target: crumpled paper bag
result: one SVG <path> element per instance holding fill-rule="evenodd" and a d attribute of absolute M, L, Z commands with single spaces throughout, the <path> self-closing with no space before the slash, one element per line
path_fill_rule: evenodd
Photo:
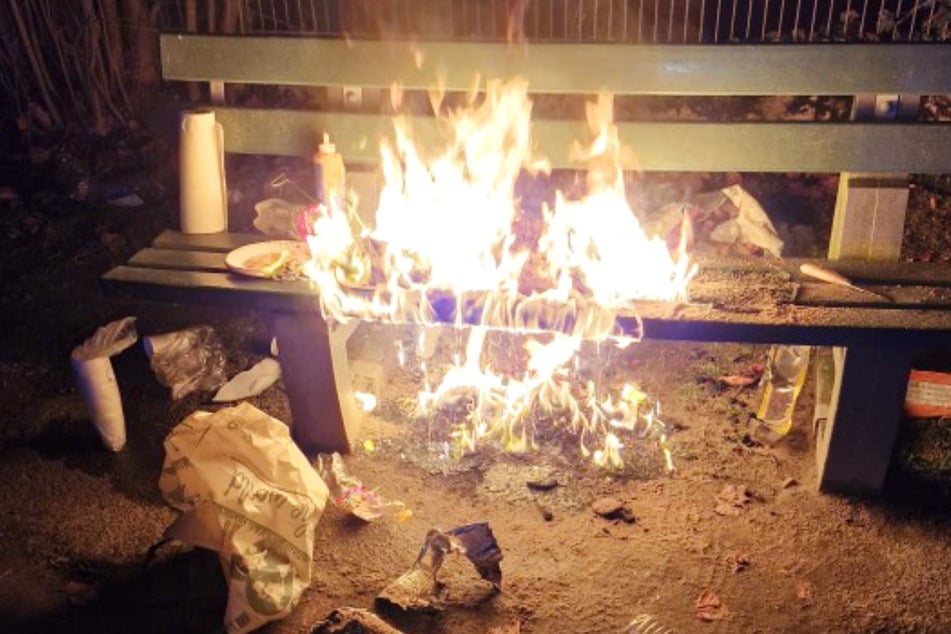
<path fill-rule="evenodd" d="M 652 220 L 648 222 L 650 232 L 667 238 L 669 243 L 677 244 L 681 233 L 681 224 L 685 214 L 690 218 L 692 237 L 697 243 L 705 242 L 717 252 L 738 255 L 750 255 L 758 252 L 780 258 L 783 244 L 768 216 L 757 200 L 738 184 L 719 190 L 698 195 L 689 202 L 679 202 L 666 205 L 651 214 Z"/>
<path fill-rule="evenodd" d="M 329 489 L 291 439 L 287 425 L 246 403 L 212 413 L 197 411 L 177 425 L 164 441 L 166 457 L 158 484 L 167 502 L 184 513 L 167 529 L 165 536 L 218 552 L 229 590 L 224 619 L 225 629 L 231 634 L 245 633 L 289 614 L 310 582 L 315 527 L 325 507 Z"/>

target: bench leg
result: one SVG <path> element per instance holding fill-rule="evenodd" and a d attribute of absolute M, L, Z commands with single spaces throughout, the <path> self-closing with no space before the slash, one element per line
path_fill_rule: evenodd
<path fill-rule="evenodd" d="M 893 261 L 898 261 L 902 244 L 904 224 L 909 193 L 907 175 L 870 175 L 842 173 L 840 179 L 829 249 L 829 259 L 859 259 Z"/>
<path fill-rule="evenodd" d="M 820 491 L 844 494 L 875 494 L 881 491 L 890 462 L 899 427 L 911 361 L 910 352 L 883 347 L 853 346 L 834 349 L 835 365 L 833 385 L 827 419 L 817 421 L 817 456 Z"/>
<path fill-rule="evenodd" d="M 320 315 L 276 312 L 271 317 L 278 343 L 279 360 L 292 414 L 291 434 L 300 449 L 311 459 L 319 453 L 349 452 L 362 415 L 353 396 L 347 357 L 346 341 L 358 324 L 355 320 L 337 327 L 331 332 Z"/>

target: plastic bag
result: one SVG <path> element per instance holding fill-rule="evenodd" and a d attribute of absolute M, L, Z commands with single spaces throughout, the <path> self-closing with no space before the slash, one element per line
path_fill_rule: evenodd
<path fill-rule="evenodd" d="M 406 521 L 413 513 L 402 502 L 387 500 L 376 492 L 366 486 L 357 478 L 347 471 L 340 453 L 318 455 L 316 466 L 318 472 L 330 488 L 331 499 L 335 506 L 367 522 L 376 520 L 391 512 L 397 521 Z"/>
<path fill-rule="evenodd" d="M 254 205 L 256 216 L 252 223 L 255 228 L 266 235 L 286 239 L 302 239 L 298 233 L 297 218 L 300 206 L 282 199 L 273 198 L 262 200 Z"/>
<path fill-rule="evenodd" d="M 208 326 L 200 326 L 175 332 L 147 337 L 143 342 L 146 352 L 150 358 L 150 365 L 159 382 L 171 389 L 172 400 L 178 400 L 196 390 L 205 391 L 214 389 L 223 384 L 227 379 L 225 371 L 226 359 L 222 343 L 212 328 Z"/>
<path fill-rule="evenodd" d="M 246 403 L 213 413 L 197 411 L 174 428 L 164 442 L 166 454 L 159 485 L 166 502 L 183 512 L 166 531 L 165 536 L 218 552 L 229 590 L 223 625 L 230 634 L 248 632 L 290 613 L 311 581 L 315 527 L 325 507 L 328 489 L 298 447 L 292 442 L 287 425 Z"/>

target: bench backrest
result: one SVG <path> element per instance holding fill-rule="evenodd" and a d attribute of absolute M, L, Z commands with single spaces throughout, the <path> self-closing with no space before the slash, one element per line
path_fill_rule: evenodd
<path fill-rule="evenodd" d="M 525 48 L 496 43 L 388 42 L 282 37 L 232 37 L 166 34 L 161 39 L 163 75 L 166 79 L 209 82 L 220 92 L 223 83 L 286 85 L 386 90 L 395 82 L 407 89 L 427 89 L 439 82 L 449 91 L 467 92 L 476 78 L 523 76 L 534 93 L 593 94 L 603 90 L 619 95 L 855 95 L 881 94 L 930 95 L 951 93 L 951 46 L 912 44 L 880 45 L 871 44 L 666 46 L 598 44 L 530 44 Z M 641 170 L 686 171 L 940 173 L 951 171 L 951 125 L 917 123 L 913 121 L 865 122 L 760 122 L 631 121 L 618 123 L 622 141 L 633 148 Z M 222 104 L 215 110 L 225 129 L 228 152 L 309 156 L 322 132 L 329 132 L 348 162 L 376 162 L 379 137 L 392 131 L 391 117 L 385 114 L 230 107 Z M 557 167 L 572 167 L 567 151 L 573 139 L 584 138 L 583 120 L 534 120 L 534 136 L 539 151 Z M 431 117 L 420 117 L 415 126 L 417 133 L 436 134 Z"/>

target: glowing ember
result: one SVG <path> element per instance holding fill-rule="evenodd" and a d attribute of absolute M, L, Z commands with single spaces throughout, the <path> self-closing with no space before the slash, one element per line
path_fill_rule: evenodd
<path fill-rule="evenodd" d="M 621 468 L 625 439 L 650 437 L 661 443 L 667 468 L 672 469 L 664 425 L 642 391 L 629 383 L 613 396 L 601 394 L 593 381 L 582 387 L 573 382 L 582 339 L 624 346 L 634 341 L 615 325 L 616 310 L 632 311 L 634 299 L 681 299 L 691 273 L 685 254 L 672 255 L 663 240 L 646 237 L 625 197 L 622 167 L 625 158 L 612 117 L 611 99 L 603 96 L 588 106 L 587 119 L 594 137 L 590 145 L 574 147 L 573 155 L 588 172 L 586 197 L 571 200 L 559 191 L 551 208 L 546 205 L 533 215 L 521 207 L 516 193 L 519 175 L 546 170 L 547 163 L 532 156 L 531 105 L 524 81 L 489 82 L 481 101 L 473 92 L 468 105 L 439 116 L 446 142 L 438 149 L 417 146 L 407 117 L 395 118 L 395 140 L 382 142 L 383 187 L 373 229 L 363 226 L 352 208 L 321 210 L 309 238 L 313 259 L 306 271 L 317 287 L 325 316 L 338 322 L 353 318 L 425 324 L 445 323 L 469 330 L 463 359 L 457 351 L 452 365 L 440 373 L 418 362 L 426 383 L 417 400 L 416 412 L 423 417 L 465 401 L 465 417 L 452 423 L 451 436 L 458 451 L 471 450 L 491 440 L 514 452 L 534 447 L 542 419 L 576 436 L 582 453 L 604 467 Z M 493 367 L 481 357 L 490 327 L 531 333 L 523 349 L 528 356 L 520 377 Z M 444 101 L 440 92 L 430 95 L 437 113 Z M 402 366 L 409 356 L 400 344 L 395 352 Z M 393 90 L 394 105 L 401 102 L 401 92 Z"/>

